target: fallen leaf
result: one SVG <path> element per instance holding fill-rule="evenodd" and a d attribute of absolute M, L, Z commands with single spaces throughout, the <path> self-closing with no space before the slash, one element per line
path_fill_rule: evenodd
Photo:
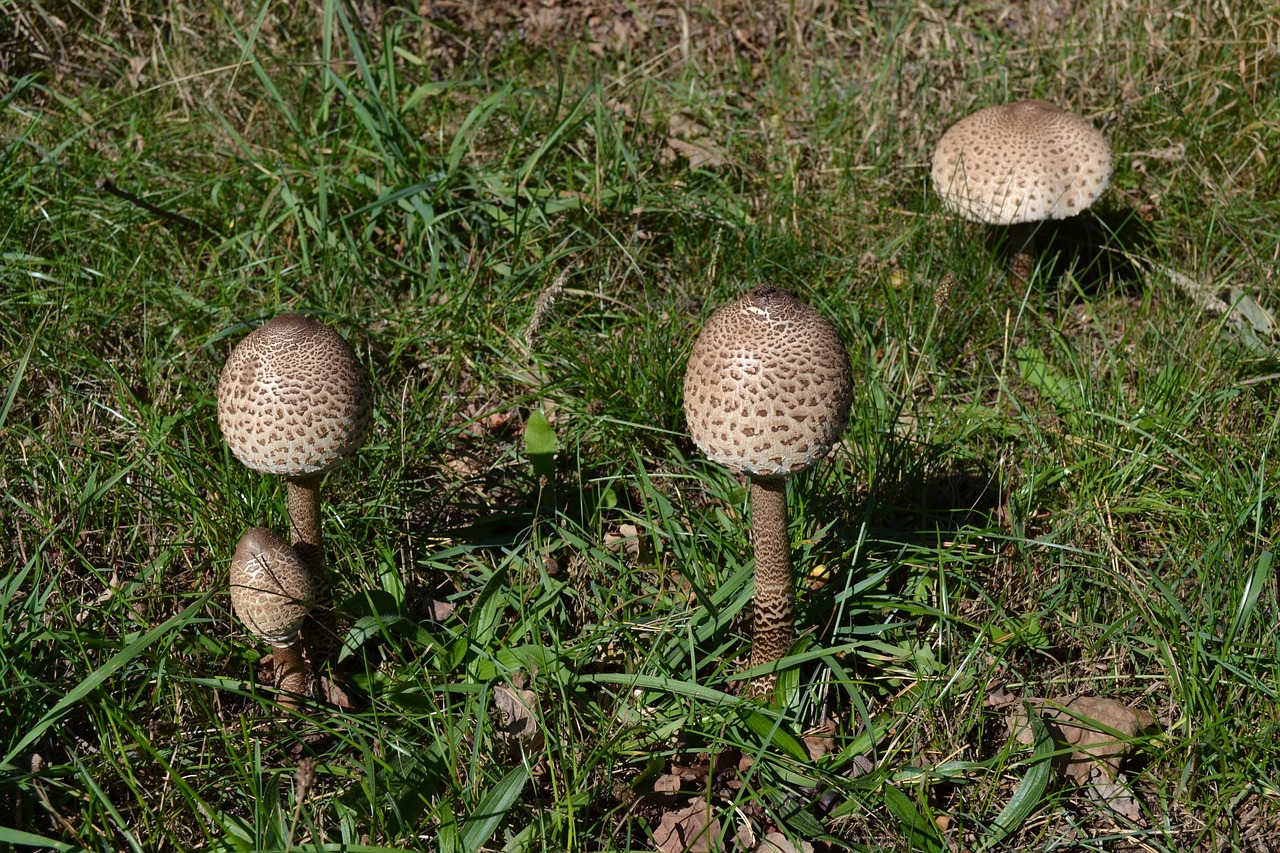
<path fill-rule="evenodd" d="M 653 565 L 656 560 L 649 538 L 641 535 L 638 529 L 634 524 L 622 523 L 617 526 L 617 531 L 606 531 L 604 539 L 605 546 L 612 550 L 620 550 L 632 559 L 633 563 L 637 565 Z"/>
<path fill-rule="evenodd" d="M 1110 780 L 1118 778 L 1122 761 L 1131 750 L 1131 740 L 1156 722 L 1155 717 L 1145 710 L 1136 710 L 1116 700 L 1103 697 L 1081 696 L 1071 700 L 1064 707 L 1047 709 L 1045 717 L 1056 739 L 1064 745 L 1075 747 L 1062 771 L 1078 784 L 1086 784 L 1094 777 L 1094 767 L 1102 769 Z"/>
<path fill-rule="evenodd" d="M 686 809 L 665 812 L 654 832 L 654 843 L 662 853 L 720 853 L 724 849 L 720 841 L 721 827 L 719 820 L 710 817 L 708 804 L 700 800 L 695 800 Z"/>
<path fill-rule="evenodd" d="M 667 150 L 664 154 L 664 161 L 669 162 L 679 157 L 686 159 L 690 169 L 713 168 L 726 165 L 729 161 L 722 147 L 713 140 L 711 129 L 686 113 L 678 113 L 669 120 L 668 127 Z"/>
<path fill-rule="evenodd" d="M 1141 821 L 1139 806 L 1121 769 L 1122 762 L 1132 749 L 1131 740 L 1156 724 L 1156 718 L 1144 709 L 1134 709 L 1116 700 L 1103 697 L 1080 696 L 1062 706 L 1049 708 L 1044 715 L 1054 737 L 1061 745 L 1076 747 L 1058 769 L 1077 785 L 1085 788 L 1090 797 L 1109 810 L 1134 822 Z"/>
<path fill-rule="evenodd" d="M 834 737 L 835 725 L 833 721 L 829 721 L 824 724 L 802 735 L 802 740 L 810 760 L 818 760 L 831 752 L 834 748 Z"/>
<path fill-rule="evenodd" d="M 690 764 L 681 764 L 673 762 L 671 766 L 671 773 L 681 779 L 703 784 L 707 782 L 711 771 L 710 764 L 706 761 L 696 761 Z"/>
<path fill-rule="evenodd" d="M 767 834 L 753 849 L 753 853 L 813 853 L 813 845 L 807 842 L 801 842 L 799 848 L 786 838 L 782 833 L 774 831 Z"/>
<path fill-rule="evenodd" d="M 434 622 L 442 622 L 449 618 L 456 610 L 456 605 L 452 602 L 431 598 L 427 598 L 419 603 L 420 612 L 426 618 Z"/>
<path fill-rule="evenodd" d="M 494 689 L 494 702 L 500 715 L 502 728 L 506 735 L 519 738 L 530 738 L 538 731 L 537 722 L 533 714 L 533 708 L 536 702 L 536 696 L 532 691 L 524 689 L 514 690 L 503 685 L 497 685 Z"/>
<path fill-rule="evenodd" d="M 672 137 L 667 139 L 667 146 L 674 154 L 687 160 L 690 169 L 712 168 L 725 165 L 728 161 L 722 149 L 708 138 L 701 138 L 690 140 L 685 140 Z"/>
<path fill-rule="evenodd" d="M 674 774 L 662 774 L 655 779 L 653 783 L 653 791 L 656 793 L 669 793 L 679 791 L 682 783 L 680 777 Z"/>
<path fill-rule="evenodd" d="M 1141 814 L 1138 804 L 1129 787 L 1124 773 L 1120 773 L 1115 781 L 1106 781 L 1096 780 L 1090 783 L 1087 789 L 1091 797 L 1111 811 L 1136 823 L 1140 822 Z"/>

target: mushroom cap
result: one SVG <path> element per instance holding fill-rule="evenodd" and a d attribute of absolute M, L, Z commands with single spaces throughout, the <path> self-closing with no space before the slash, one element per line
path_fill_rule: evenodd
<path fill-rule="evenodd" d="M 1108 187 L 1112 172 L 1111 151 L 1107 140 L 1086 120 L 1042 100 L 1028 100 L 981 109 L 955 123 L 940 139 L 932 161 L 932 181 L 946 208 L 968 219 L 993 225 L 1005 225 L 1070 217 L 1089 207 Z"/>
<path fill-rule="evenodd" d="M 310 317 L 288 313 L 276 317 L 251 333 L 234 348 L 221 373 L 217 394 L 219 427 L 234 456 L 255 471 L 294 477 L 321 474 L 344 463 L 362 447 L 372 424 L 372 391 L 368 374 L 345 339 L 334 330 Z"/>
<path fill-rule="evenodd" d="M 787 292 L 772 286 L 761 286 L 712 314 L 693 346 L 685 374 L 684 407 L 691 437 L 706 456 L 732 470 L 759 477 L 785 477 L 811 466 L 827 454 L 847 424 L 851 404 L 853 379 L 847 350 L 834 326 L 816 311 Z"/>
<path fill-rule="evenodd" d="M 253 634 L 277 647 L 288 647 L 297 641 L 299 629 L 314 604 L 316 591 L 314 579 L 293 547 L 271 530 L 264 528 L 251 528 L 242 535 L 235 550 L 230 571 L 230 587 L 232 606 L 237 616 Z"/>

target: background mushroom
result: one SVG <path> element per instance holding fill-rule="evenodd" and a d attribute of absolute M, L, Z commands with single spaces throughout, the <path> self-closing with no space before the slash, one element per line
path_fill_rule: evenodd
<path fill-rule="evenodd" d="M 254 635 L 272 645 L 276 685 L 282 691 L 281 704 L 291 707 L 297 706 L 297 697 L 309 693 L 309 676 L 300 646 L 299 633 L 316 600 L 314 579 L 293 548 L 271 530 L 264 528 L 251 528 L 242 535 L 235 550 L 230 571 L 230 587 L 232 607 L 237 616 Z"/>
<path fill-rule="evenodd" d="M 234 348 L 221 373 L 218 390 L 218 423 L 234 456 L 252 470 L 286 477 L 292 546 L 313 576 L 315 605 L 302 633 L 314 666 L 331 659 L 337 648 L 337 632 L 333 623 L 331 586 L 326 571 L 320 515 L 320 486 L 325 473 L 347 462 L 365 442 L 372 422 L 372 391 L 368 375 L 348 343 L 336 331 L 308 316 L 289 314 L 278 316 L 251 333 Z"/>
<path fill-rule="evenodd" d="M 684 407 L 690 433 L 700 450 L 712 460 L 749 477 L 755 563 L 755 600 L 751 667 L 769 663 L 785 655 L 795 637 L 793 580 L 786 527 L 786 479 L 824 458 L 847 424 L 852 396 L 852 376 L 847 349 L 833 325 L 812 308 L 782 289 L 763 285 L 712 314 L 693 346 L 685 374 Z M 758 696 L 772 691 L 776 676 L 772 674 L 753 681 L 749 692 Z"/>
<path fill-rule="evenodd" d="M 1011 278 L 1020 285 L 1025 284 L 1034 268 L 1035 224 L 1045 220 L 1072 217 L 1089 207 L 1108 187 L 1112 172 L 1111 149 L 1105 138 L 1086 120 L 1042 100 L 1029 100 L 981 109 L 954 124 L 940 139 L 932 161 L 932 183 L 947 209 L 975 222 L 1008 226 Z"/>

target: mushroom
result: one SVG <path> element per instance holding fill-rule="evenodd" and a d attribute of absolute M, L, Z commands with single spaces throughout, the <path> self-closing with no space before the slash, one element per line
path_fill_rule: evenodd
<path fill-rule="evenodd" d="M 366 440 L 372 422 L 372 391 L 368 374 L 345 339 L 334 330 L 312 318 L 295 314 L 279 315 L 250 334 L 233 349 L 221 373 L 217 394 L 219 427 L 234 456 L 254 471 L 281 475 L 286 479 L 292 544 L 313 577 L 316 604 L 302 634 L 314 666 L 333 657 L 338 635 L 333 624 L 332 594 L 326 570 L 320 516 L 320 489 L 323 475 L 350 460 Z"/>
<path fill-rule="evenodd" d="M 234 552 L 230 574 L 231 602 L 236 615 L 254 635 L 272 645 L 276 684 L 282 693 L 281 704 L 296 708 L 297 697 L 308 693 L 308 671 L 301 651 L 299 632 L 315 603 L 316 589 L 314 579 L 293 547 L 271 530 L 264 528 L 251 528 L 242 535 Z"/>
<path fill-rule="evenodd" d="M 786 478 L 815 464 L 827 454 L 847 425 L 852 395 L 852 376 L 847 349 L 833 325 L 809 306 L 777 287 L 761 286 L 714 313 L 693 345 L 685 374 L 684 408 L 691 436 L 707 458 L 749 477 L 755 560 L 755 596 L 751 668 L 774 662 L 787 652 L 795 637 L 793 581 L 786 526 Z M 754 696 L 766 695 L 773 690 L 776 673 L 755 680 L 748 691 Z"/>
<path fill-rule="evenodd" d="M 1035 230 L 1040 221 L 1072 217 L 1089 207 L 1108 187 L 1112 172 L 1111 150 L 1107 141 L 1089 121 L 1042 100 L 1027 100 L 981 109 L 955 123 L 942 135 L 932 160 L 932 183 L 947 209 L 969 220 L 990 225 L 1008 226 L 1011 279 L 1021 286 L 1027 282 L 1034 268 Z"/>

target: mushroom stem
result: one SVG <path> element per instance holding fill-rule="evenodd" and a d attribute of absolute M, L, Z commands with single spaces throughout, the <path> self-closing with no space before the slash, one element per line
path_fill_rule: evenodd
<path fill-rule="evenodd" d="M 287 478 L 287 498 L 292 544 L 312 578 L 315 594 L 315 603 L 302 629 L 303 640 L 314 667 L 333 660 L 337 650 L 332 591 L 325 560 L 320 511 L 320 490 L 323 473 Z"/>
<path fill-rule="evenodd" d="M 1007 248 L 1009 263 L 1011 284 L 1022 290 L 1030 279 L 1035 267 L 1036 228 L 1037 222 L 1024 222 L 1008 225 Z"/>
<path fill-rule="evenodd" d="M 292 709 L 299 708 L 299 698 L 309 694 L 309 676 L 300 643 L 296 642 L 288 646 L 281 647 L 273 646 L 272 653 L 277 689 L 279 693 L 278 703 L 285 708 Z"/>
<path fill-rule="evenodd" d="M 751 477 L 750 499 L 753 524 L 755 563 L 755 580 L 753 641 L 750 664 L 753 668 L 778 660 L 789 650 L 795 636 L 794 614 L 794 590 L 789 546 L 787 536 L 786 477 Z M 749 688 L 749 695 L 757 697 L 770 695 L 776 681 L 776 673 L 756 677 Z"/>

